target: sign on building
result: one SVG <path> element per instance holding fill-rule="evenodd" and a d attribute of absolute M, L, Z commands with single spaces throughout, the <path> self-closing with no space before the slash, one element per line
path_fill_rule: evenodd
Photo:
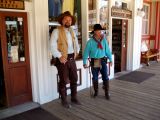
<path fill-rule="evenodd" d="M 0 0 L 0 8 L 7 9 L 19 9 L 24 10 L 25 9 L 24 5 L 24 1 L 22 0 Z"/>
<path fill-rule="evenodd" d="M 132 11 L 131 11 L 127 9 L 116 8 L 112 7 L 111 12 L 111 16 L 114 17 L 118 17 L 131 19 L 132 17 Z"/>

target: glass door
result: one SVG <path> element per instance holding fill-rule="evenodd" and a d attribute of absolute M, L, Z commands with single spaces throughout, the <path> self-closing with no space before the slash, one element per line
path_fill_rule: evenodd
<path fill-rule="evenodd" d="M 30 69 L 29 54 L 28 37 L 27 18 L 27 13 L 13 12 L 0 12 L 0 19 L 1 33 L 2 55 L 4 74 L 4 79 L 5 87 L 7 102 L 7 106 L 12 106 L 26 102 L 32 100 L 31 85 Z"/>

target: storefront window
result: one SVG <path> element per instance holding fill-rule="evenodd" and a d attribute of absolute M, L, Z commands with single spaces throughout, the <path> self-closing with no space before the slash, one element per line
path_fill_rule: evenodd
<path fill-rule="evenodd" d="M 76 24 L 73 26 L 72 26 L 78 38 L 78 40 L 80 47 L 80 52 L 78 58 L 79 59 L 83 58 L 82 57 L 82 34 L 81 29 L 82 31 L 81 24 L 81 0 L 48 0 L 48 4 L 49 8 L 48 7 L 49 17 L 49 32 L 51 33 L 53 29 L 55 29 L 59 24 L 57 22 L 57 17 L 62 13 L 66 11 L 70 11 L 71 14 L 75 16 L 76 16 L 77 20 L 76 18 Z"/>
<path fill-rule="evenodd" d="M 24 27 L 23 22 L 23 18 L 21 17 L 9 17 L 9 16 L 5 18 L 6 28 L 7 45 L 8 51 L 8 61 L 9 63 L 24 62 L 25 60 L 25 54 L 24 39 L 24 35 L 23 31 Z"/>

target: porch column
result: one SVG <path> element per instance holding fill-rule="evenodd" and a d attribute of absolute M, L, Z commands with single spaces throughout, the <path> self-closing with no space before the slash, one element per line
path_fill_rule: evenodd
<path fill-rule="evenodd" d="M 36 96 L 36 98 L 34 98 L 34 101 L 39 103 L 42 104 L 51 101 L 53 97 L 53 93 L 52 95 L 53 90 L 52 90 L 54 83 L 53 85 L 53 80 L 50 79 L 49 74 L 50 73 L 49 66 L 50 66 L 49 61 L 49 54 L 48 56 L 49 50 L 49 45 L 48 47 L 49 39 L 49 35 L 48 16 L 48 0 L 33 0 L 33 24 L 32 29 L 34 29 L 34 45 L 31 46 L 34 46 L 34 50 L 36 51 L 35 58 L 35 63 L 36 73 L 35 71 L 36 77 L 36 81 L 35 79 L 33 83 L 32 81 L 32 87 L 34 88 L 33 95 L 34 96 Z"/>
<path fill-rule="evenodd" d="M 142 22 L 142 17 L 137 16 L 137 10 L 138 8 L 142 8 L 143 6 L 143 0 L 135 0 L 133 1 L 132 2 L 132 6 L 133 4 L 132 11 L 132 19 L 134 19 L 130 22 L 132 22 L 129 27 L 130 31 L 128 41 L 129 42 L 128 45 L 128 51 L 127 55 L 128 57 L 127 66 L 127 70 L 135 70 L 139 68 L 140 66 L 140 56 L 141 50 L 140 52 L 141 46 L 141 38 Z"/>

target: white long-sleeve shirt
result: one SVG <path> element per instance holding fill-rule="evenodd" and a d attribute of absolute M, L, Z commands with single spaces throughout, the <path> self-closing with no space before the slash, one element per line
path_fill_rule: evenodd
<path fill-rule="evenodd" d="M 57 45 L 59 33 L 59 31 L 60 30 L 57 29 L 53 30 L 53 31 L 51 35 L 50 42 L 52 55 L 55 57 L 61 58 L 60 57 L 62 56 L 61 52 L 57 49 Z M 72 37 L 70 31 L 66 28 L 65 27 L 65 31 L 68 44 L 68 54 L 74 53 L 74 50 L 73 46 Z M 78 54 L 80 50 L 80 48 L 78 42 L 77 37 L 74 31 L 73 30 L 74 34 L 76 46 L 76 50 Z"/>

